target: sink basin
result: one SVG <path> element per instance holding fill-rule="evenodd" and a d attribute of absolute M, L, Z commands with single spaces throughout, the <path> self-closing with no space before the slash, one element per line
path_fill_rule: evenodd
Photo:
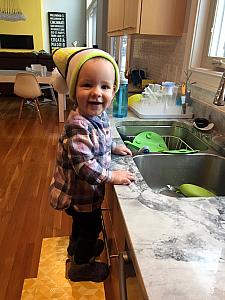
<path fill-rule="evenodd" d="M 224 182 L 225 174 L 225 158 L 212 154 L 201 153 L 184 155 L 160 154 L 155 154 L 136 155 L 133 159 L 144 179 L 148 185 L 153 191 L 158 192 L 163 189 L 168 185 L 173 187 L 177 187 L 182 184 L 187 183 L 198 185 L 213 192 L 218 196 L 225 196 L 225 186 Z"/>
<path fill-rule="evenodd" d="M 153 120 L 155 121 L 141 122 L 135 122 L 129 121 L 125 122 L 120 125 L 116 126 L 117 130 L 121 137 L 123 141 L 127 140 L 132 142 L 135 136 L 139 133 L 145 131 L 152 131 L 161 135 L 164 139 L 167 145 L 170 150 L 175 150 L 183 148 L 197 150 L 206 152 L 209 148 L 208 145 L 201 140 L 201 139 L 194 135 L 190 129 L 184 123 L 176 121 L 161 121 Z"/>

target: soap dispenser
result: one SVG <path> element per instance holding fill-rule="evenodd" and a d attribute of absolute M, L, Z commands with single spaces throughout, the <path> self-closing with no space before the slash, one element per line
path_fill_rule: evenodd
<path fill-rule="evenodd" d="M 125 78 L 124 72 L 120 72 L 120 87 L 116 94 L 115 98 L 113 102 L 113 116 L 118 118 L 122 118 L 127 116 L 128 108 L 128 79 Z"/>

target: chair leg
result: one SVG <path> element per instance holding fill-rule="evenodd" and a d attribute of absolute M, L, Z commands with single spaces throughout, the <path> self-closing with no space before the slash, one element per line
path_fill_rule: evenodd
<path fill-rule="evenodd" d="M 54 90 L 52 86 L 50 86 L 50 90 L 51 92 L 52 98 L 54 101 L 57 107 L 58 104 L 55 96 Z"/>
<path fill-rule="evenodd" d="M 19 111 L 18 120 L 22 119 L 21 118 L 22 110 L 24 105 L 25 99 L 21 99 L 20 107 Z"/>
<path fill-rule="evenodd" d="M 35 99 L 34 100 L 34 101 L 38 114 L 41 125 L 42 123 L 42 117 L 41 116 L 39 103 L 37 98 Z"/>

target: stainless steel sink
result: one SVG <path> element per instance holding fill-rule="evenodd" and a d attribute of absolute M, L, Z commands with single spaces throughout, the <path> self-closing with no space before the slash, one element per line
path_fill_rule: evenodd
<path fill-rule="evenodd" d="M 194 150 L 205 151 L 209 149 L 208 145 L 204 142 L 198 137 L 190 130 L 190 125 L 189 127 L 184 123 L 176 121 L 161 121 L 153 120 L 155 121 L 138 122 L 134 122 L 130 121 L 124 122 L 120 125 L 116 126 L 117 130 L 121 137 L 123 141 L 127 140 L 132 141 L 137 134 L 144 131 L 152 131 L 157 133 L 164 137 L 166 144 L 170 137 L 170 142 L 169 149 L 172 150 L 176 149 L 177 141 L 183 142 L 182 146 L 185 144 L 190 148 Z"/>
<path fill-rule="evenodd" d="M 225 176 L 225 158 L 212 154 L 199 153 L 195 154 L 182 155 L 162 154 L 154 154 L 136 155 L 133 159 L 144 179 L 150 188 L 152 188 L 154 192 L 159 192 L 169 185 L 175 187 L 176 187 L 184 183 L 189 183 L 198 185 L 207 189 L 213 192 L 218 196 L 225 196 L 225 186 L 224 182 Z"/>
<path fill-rule="evenodd" d="M 137 134 L 144 131 L 152 131 L 157 133 L 164 137 L 171 137 L 174 142 L 177 138 L 183 142 L 181 148 L 186 145 L 191 149 L 201 151 L 194 154 L 169 154 L 163 153 L 139 154 L 133 157 L 134 161 L 143 177 L 146 182 L 153 191 L 157 193 L 166 191 L 167 187 L 177 187 L 183 183 L 196 184 L 213 192 L 218 196 L 225 196 L 225 186 L 224 182 L 225 174 L 225 162 L 223 144 L 218 146 L 212 138 L 210 134 L 203 135 L 193 127 L 191 123 L 179 121 L 167 120 L 149 120 L 140 122 L 132 121 L 124 121 L 116 126 L 117 130 L 123 141 L 127 140 L 132 141 Z M 176 146 L 173 142 L 168 148 L 171 150 L 176 149 Z M 177 193 L 173 192 L 169 195 L 177 197 Z M 132 152 L 137 153 L 137 150 Z"/>

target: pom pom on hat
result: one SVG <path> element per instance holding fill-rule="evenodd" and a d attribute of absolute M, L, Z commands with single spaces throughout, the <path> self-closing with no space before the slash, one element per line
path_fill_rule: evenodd
<path fill-rule="evenodd" d="M 52 73 L 51 79 L 51 83 L 54 89 L 55 90 L 59 93 L 67 94 L 68 92 L 68 87 L 66 82 L 62 75 L 60 74 L 57 68 L 55 68 Z"/>
<path fill-rule="evenodd" d="M 54 88 L 59 92 L 64 93 L 68 87 L 69 95 L 70 99 L 75 100 L 75 89 L 79 72 L 85 62 L 95 57 L 102 57 L 106 59 L 112 63 L 114 67 L 115 73 L 115 78 L 116 92 L 119 88 L 119 72 L 118 67 L 113 57 L 105 51 L 98 49 L 82 47 L 69 47 L 65 48 L 60 48 L 55 50 L 53 54 L 53 59 L 55 64 L 58 70 L 61 75 L 61 79 L 59 74 L 54 74 L 52 83 Z"/>

